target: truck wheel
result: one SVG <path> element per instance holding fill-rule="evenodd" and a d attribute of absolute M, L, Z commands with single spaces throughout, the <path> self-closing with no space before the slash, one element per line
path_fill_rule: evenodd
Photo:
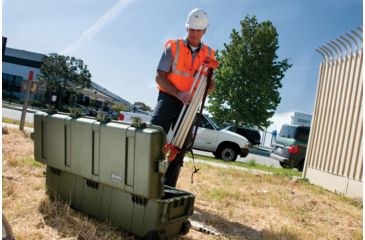
<path fill-rule="evenodd" d="M 225 145 L 221 147 L 220 148 L 217 152 L 218 152 L 219 158 L 220 158 L 225 161 L 235 161 L 237 158 L 237 154 L 234 147 L 230 145 Z"/>
<path fill-rule="evenodd" d="M 279 162 L 280 166 L 283 168 L 289 168 L 289 164 L 283 162 Z"/>
<path fill-rule="evenodd" d="M 300 161 L 297 167 L 297 170 L 301 172 L 303 171 L 304 166 L 304 162 L 305 160 L 304 159 Z"/>

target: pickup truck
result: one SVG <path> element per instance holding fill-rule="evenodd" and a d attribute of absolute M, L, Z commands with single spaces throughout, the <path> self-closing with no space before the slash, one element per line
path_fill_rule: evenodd
<path fill-rule="evenodd" d="M 220 129 L 214 122 L 214 121 L 207 116 L 202 113 L 199 126 L 193 148 L 194 149 L 210 152 L 212 152 L 215 157 L 221 159 L 225 161 L 236 161 L 238 154 L 242 157 L 246 157 L 249 152 L 249 141 L 244 137 L 236 133 L 230 131 L 226 129 Z M 147 115 L 128 112 L 129 113 L 123 112 L 124 117 L 123 121 L 131 123 L 134 117 L 141 118 L 142 122 L 150 122 L 151 116 Z M 170 131 L 167 137 L 169 140 L 172 132 Z"/>
<path fill-rule="evenodd" d="M 225 161 L 236 161 L 238 154 L 242 157 L 246 157 L 249 152 L 249 141 L 244 137 L 240 135 L 230 131 L 226 129 L 220 129 L 214 122 L 214 121 L 207 116 L 203 114 L 201 118 L 195 141 L 193 147 L 195 149 L 205 151 L 212 152 L 215 157 L 221 159 Z"/>

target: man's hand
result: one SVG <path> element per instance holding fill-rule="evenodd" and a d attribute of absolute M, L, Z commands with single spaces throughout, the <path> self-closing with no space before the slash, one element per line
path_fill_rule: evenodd
<path fill-rule="evenodd" d="M 192 102 L 192 97 L 190 93 L 185 91 L 184 92 L 180 91 L 176 94 L 176 97 L 185 105 L 190 104 L 191 100 Z"/>
<path fill-rule="evenodd" d="M 217 69 L 217 68 L 219 64 L 220 63 L 213 58 L 211 57 L 206 57 L 204 60 L 205 63 L 208 64 L 208 67 L 213 69 L 213 70 Z"/>
<path fill-rule="evenodd" d="M 171 95 L 175 96 L 177 98 L 185 105 L 190 103 L 192 99 L 192 97 L 189 93 L 189 92 L 184 91 L 180 91 L 168 80 L 167 75 L 168 73 L 161 71 L 157 71 L 156 80 L 156 81 L 165 91 Z"/>
<path fill-rule="evenodd" d="M 211 80 L 208 87 L 208 95 L 210 95 L 215 89 L 216 84 L 215 79 L 211 79 Z"/>

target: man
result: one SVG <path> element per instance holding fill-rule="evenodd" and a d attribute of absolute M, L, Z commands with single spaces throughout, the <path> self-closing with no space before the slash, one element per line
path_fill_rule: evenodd
<path fill-rule="evenodd" d="M 215 51 L 201 42 L 208 26 L 208 18 L 206 12 L 201 9 L 193 9 L 188 15 L 186 23 L 186 27 L 188 33 L 186 39 L 170 40 L 165 44 L 165 48 L 157 69 L 156 81 L 159 90 L 158 101 L 151 120 L 151 124 L 162 126 L 167 134 L 170 128 L 176 121 L 183 107 L 191 102 L 192 98 L 189 91 L 193 84 L 194 77 L 199 67 L 207 57 L 214 58 Z M 179 175 L 185 153 L 183 149 L 169 165 L 165 174 L 164 180 L 164 184 L 169 186 L 176 187 L 177 180 Z M 192 132 L 191 130 L 184 144 L 184 148 L 191 145 Z M 215 87 L 215 81 L 212 79 L 208 88 L 208 93 L 211 93 Z"/>

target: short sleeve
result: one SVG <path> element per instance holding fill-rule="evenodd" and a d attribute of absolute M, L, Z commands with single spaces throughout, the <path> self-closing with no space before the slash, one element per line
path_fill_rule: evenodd
<path fill-rule="evenodd" d="M 172 71 L 171 70 L 173 59 L 171 47 L 171 45 L 168 45 L 165 49 L 162 55 L 157 68 L 158 71 L 168 72 Z"/>

